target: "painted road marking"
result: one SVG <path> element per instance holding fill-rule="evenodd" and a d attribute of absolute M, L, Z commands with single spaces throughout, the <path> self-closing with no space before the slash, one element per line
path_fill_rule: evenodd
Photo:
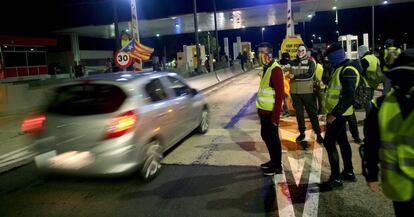
<path fill-rule="evenodd" d="M 275 184 L 276 190 L 276 196 L 279 215 L 279 216 L 286 217 L 295 217 L 294 209 L 293 206 L 287 181 L 284 173 L 280 174 L 278 174 L 274 176 L 275 181 L 276 185 Z"/>
<path fill-rule="evenodd" d="M 306 199 L 303 211 L 303 216 L 305 217 L 318 216 L 319 191 L 318 190 L 316 184 L 320 182 L 321 172 L 322 168 L 322 164 L 323 148 L 319 147 L 313 150 L 313 155 L 310 172 L 310 175 L 308 183 L 308 189 L 306 197 Z"/>
<path fill-rule="evenodd" d="M 226 129 L 233 128 L 238 121 L 243 117 L 249 107 L 256 101 L 256 97 L 257 97 L 256 93 L 255 93 L 242 108 L 241 108 L 237 114 L 232 117 L 230 121 L 224 128 Z"/>

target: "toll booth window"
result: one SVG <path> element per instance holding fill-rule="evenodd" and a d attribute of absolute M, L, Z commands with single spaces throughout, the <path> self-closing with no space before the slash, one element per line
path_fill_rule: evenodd
<path fill-rule="evenodd" d="M 191 88 L 184 83 L 180 80 L 174 77 L 168 76 L 168 79 L 170 84 L 169 88 L 171 88 L 177 96 L 183 96 L 187 95 L 191 93 Z"/>
<path fill-rule="evenodd" d="M 168 97 L 164 88 L 163 87 L 160 79 L 155 79 L 151 81 L 145 86 L 145 90 L 147 94 L 152 102 L 156 102 L 161 101 L 168 98 Z"/>
<path fill-rule="evenodd" d="M 351 47 L 352 45 L 351 50 L 352 51 L 357 51 L 357 49 L 358 45 L 357 40 L 352 40 L 351 43 Z"/>
<path fill-rule="evenodd" d="M 342 42 L 342 46 L 346 53 L 347 49 L 347 41 L 345 40 L 343 41 Z"/>

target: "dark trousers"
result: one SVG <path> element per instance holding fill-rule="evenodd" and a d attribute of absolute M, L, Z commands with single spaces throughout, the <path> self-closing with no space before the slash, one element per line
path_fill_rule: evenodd
<path fill-rule="evenodd" d="M 355 111 L 350 117 L 348 120 L 348 123 L 349 129 L 354 140 L 361 138 L 359 137 L 358 124 L 355 113 Z"/>
<path fill-rule="evenodd" d="M 269 152 L 270 157 L 271 161 L 275 166 L 277 168 L 281 167 L 281 143 L 279 137 L 278 127 L 275 126 L 272 122 L 271 114 L 267 115 L 259 114 L 261 127 L 261 136 L 266 145 Z"/>
<path fill-rule="evenodd" d="M 306 128 L 304 114 L 304 108 L 305 108 L 311 122 L 313 129 L 316 134 L 320 134 L 320 128 L 317 114 L 318 112 L 316 102 L 316 100 L 313 94 L 291 94 L 291 96 L 293 103 L 294 108 L 296 111 L 296 117 L 299 129 L 299 131 L 302 135 L 305 132 Z"/>
<path fill-rule="evenodd" d="M 340 148 L 343 161 L 344 165 L 344 171 L 349 172 L 353 172 L 352 157 L 352 152 L 350 144 L 349 144 L 346 132 L 346 123 L 349 117 L 343 116 L 336 118 L 334 122 L 330 124 L 328 122 L 324 141 L 324 145 L 327 151 L 330 165 L 331 169 L 331 178 L 336 179 L 340 179 L 340 174 L 339 159 L 338 152 L 336 148 L 336 143 L 338 143 Z"/>
<path fill-rule="evenodd" d="M 393 204 L 396 217 L 405 217 L 412 216 L 412 210 L 414 206 L 414 199 L 413 197 L 410 201 L 402 202 L 393 201 Z"/>

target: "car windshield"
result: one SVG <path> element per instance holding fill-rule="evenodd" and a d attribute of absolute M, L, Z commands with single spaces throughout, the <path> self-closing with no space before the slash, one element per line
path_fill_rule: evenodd
<path fill-rule="evenodd" d="M 105 84 L 78 84 L 74 85 L 65 86 L 58 88 L 46 112 L 65 115 L 77 116 L 101 114 L 110 113 L 118 110 L 127 97 L 125 93 L 117 86 Z"/>

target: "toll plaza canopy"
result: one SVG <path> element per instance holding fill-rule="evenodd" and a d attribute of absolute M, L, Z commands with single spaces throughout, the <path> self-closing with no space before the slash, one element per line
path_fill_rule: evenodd
<path fill-rule="evenodd" d="M 239 8 L 231 10 L 217 12 L 217 24 L 218 30 L 226 30 L 243 28 L 248 27 L 258 27 L 285 24 L 287 15 L 287 3 L 274 4 L 243 8 Z M 316 12 L 334 10 L 335 6 L 337 10 L 363 7 L 368 7 L 374 5 L 379 5 L 384 4 L 384 0 L 301 0 L 292 2 L 293 19 L 296 23 L 308 21 Z M 185 14 L 172 17 L 148 20 L 139 20 L 140 37 L 154 37 L 158 35 L 173 35 L 194 32 L 194 19 L 193 14 Z M 115 38 L 115 28 L 113 23 L 109 25 L 94 25 L 63 29 L 55 32 L 63 34 L 70 33 L 75 33 L 79 36 L 101 38 Z M 198 14 L 198 23 L 199 31 L 210 31 L 214 30 L 214 14 L 203 12 Z M 120 31 L 129 29 L 129 22 L 120 22 L 119 27 Z M 388 2 L 389 4 L 411 2 L 414 0 L 393 0 Z"/>

